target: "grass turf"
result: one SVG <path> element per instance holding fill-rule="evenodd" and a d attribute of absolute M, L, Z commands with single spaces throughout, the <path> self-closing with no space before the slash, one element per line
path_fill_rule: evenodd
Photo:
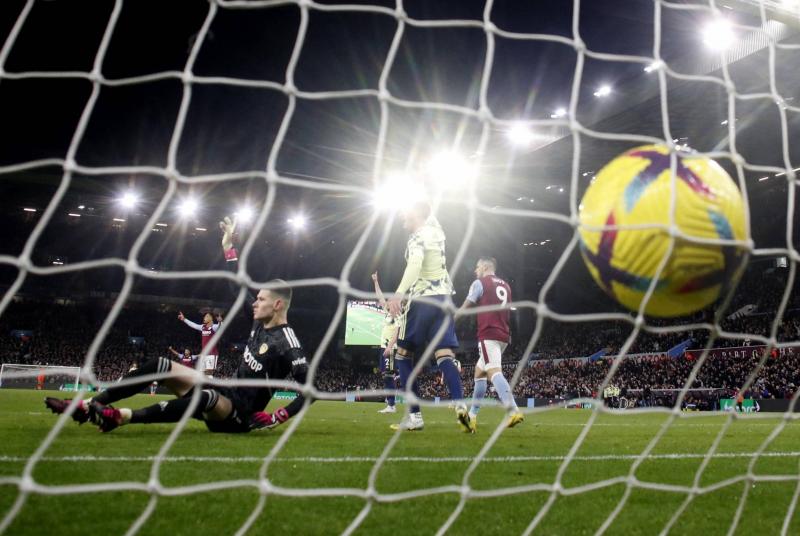
<path fill-rule="evenodd" d="M 320 402 L 314 405 L 267 472 L 270 483 L 286 488 L 366 488 L 371 469 L 393 433 L 387 427 L 401 415 L 378 415 L 379 403 Z M 174 425 L 128 426 L 107 434 L 71 422 L 63 428 L 31 473 L 38 484 L 50 486 L 122 482 L 148 483 L 155 456 Z M 404 434 L 377 475 L 376 490 L 385 494 L 460 484 L 465 471 L 503 415 L 493 407 L 481 411 L 478 435 L 461 434 L 449 409 L 433 408 L 425 410 L 425 431 Z M 559 466 L 591 414 L 588 410 L 555 410 L 529 415 L 521 426 L 505 431 L 468 482 L 475 491 L 554 482 Z M 244 435 L 210 434 L 200 422 L 192 421 L 170 450 L 157 478 L 167 488 L 236 480 L 256 481 L 262 461 L 286 428 Z M 145 491 L 108 491 L 65 495 L 30 494 L 6 533 L 10 534 L 123 534 L 146 508 L 151 496 Z M 695 498 L 673 527 L 672 534 L 727 534 L 745 485 L 751 486 L 736 533 L 778 534 L 798 482 L 758 482 L 754 485 L 739 481 Z M 562 485 L 569 488 L 627 475 L 635 457 L 649 443 L 667 415 L 629 413 L 600 416 L 563 475 Z M 234 488 L 158 498 L 154 511 L 139 534 L 233 534 L 245 522 L 260 498 L 252 484 Z M 0 390 L 0 517 L 4 517 L 20 493 L 17 484 L 2 479 L 21 476 L 26 460 L 41 443 L 57 419 L 42 406 L 43 392 Z M 635 473 L 640 481 L 690 486 L 703 457 L 728 417 L 696 415 L 675 421 L 652 453 L 660 456 L 645 460 Z M 302 498 L 270 495 L 250 534 L 340 534 L 365 506 L 363 498 L 340 496 Z M 356 533 L 360 534 L 434 534 L 459 503 L 458 493 L 438 493 L 391 502 L 376 502 Z M 470 498 L 450 534 L 520 534 L 548 499 L 549 492 L 527 491 L 500 497 Z M 625 484 L 612 484 L 578 494 L 560 494 L 536 530 L 536 534 L 594 534 L 625 493 Z M 750 458 L 730 454 L 754 452 L 780 420 L 746 417 L 734 421 L 717 449 L 726 456 L 712 458 L 698 483 L 706 487 L 746 473 Z M 624 509 L 608 530 L 611 534 L 657 534 L 685 499 L 685 493 L 634 488 Z M 800 425 L 790 422 L 766 451 L 776 454 L 760 458 L 753 469 L 756 475 L 797 475 Z M 131 408 L 151 404 L 161 398 L 141 395 L 130 400 Z M 800 534 L 800 513 L 793 519 L 788 533 Z"/>

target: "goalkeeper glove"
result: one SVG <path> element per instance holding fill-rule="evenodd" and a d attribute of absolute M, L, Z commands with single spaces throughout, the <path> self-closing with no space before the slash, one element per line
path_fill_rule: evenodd
<path fill-rule="evenodd" d="M 287 421 L 290 417 L 287 410 L 284 408 L 280 408 L 273 413 L 265 412 L 256 412 L 251 416 L 250 425 L 250 430 L 255 430 L 267 428 L 270 429 L 275 427 Z"/>

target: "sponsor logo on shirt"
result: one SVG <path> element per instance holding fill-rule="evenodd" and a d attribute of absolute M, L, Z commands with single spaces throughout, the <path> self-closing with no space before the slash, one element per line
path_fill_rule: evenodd
<path fill-rule="evenodd" d="M 259 361 L 253 357 L 248 347 L 246 347 L 244 353 L 244 359 L 246 364 L 255 372 L 259 372 L 263 369 L 263 365 Z"/>

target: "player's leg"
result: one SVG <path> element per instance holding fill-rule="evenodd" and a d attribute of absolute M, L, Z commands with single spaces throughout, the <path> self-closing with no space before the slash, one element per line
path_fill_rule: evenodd
<path fill-rule="evenodd" d="M 438 367 L 442 371 L 451 399 L 455 405 L 455 409 L 458 421 L 461 425 L 463 430 L 468 432 L 471 431 L 469 415 L 466 405 L 463 400 L 463 387 L 461 381 L 460 373 L 455 363 L 455 355 L 452 348 L 443 348 L 435 350 L 435 356 Z"/>
<path fill-rule="evenodd" d="M 388 390 L 392 390 L 396 389 L 396 385 L 394 371 L 394 352 L 389 349 L 389 355 L 386 356 L 386 348 L 379 348 L 379 354 L 380 372 L 382 376 L 384 388 Z M 386 398 L 387 406 L 381 410 L 379 410 L 379 413 L 395 413 L 396 411 L 394 395 L 388 395 Z"/>
<path fill-rule="evenodd" d="M 410 385 L 409 379 L 414 366 L 414 353 L 417 347 L 418 340 L 424 331 L 420 322 L 418 303 L 411 302 L 405 313 L 406 317 L 404 322 L 401 322 L 401 327 L 397 343 L 398 348 L 395 353 L 395 365 L 400 377 L 400 383 L 409 391 L 420 397 L 417 379 Z M 409 405 L 409 418 L 398 425 L 391 425 L 392 429 L 419 430 L 423 428 L 423 423 L 420 406 L 415 403 Z"/>
<path fill-rule="evenodd" d="M 480 404 L 485 396 L 487 388 L 487 377 L 485 368 L 488 364 L 488 360 L 483 349 L 483 345 L 479 343 L 479 357 L 475 367 L 473 396 L 472 403 L 469 412 L 469 431 L 475 434 L 477 427 L 477 415 L 480 409 Z"/>
<path fill-rule="evenodd" d="M 486 370 L 487 376 L 494 387 L 502 404 L 510 413 L 507 426 L 512 427 L 518 424 L 524 420 L 524 416 L 519 410 L 514 399 L 510 386 L 502 373 L 502 354 L 507 346 L 507 343 L 492 340 L 480 341 L 488 357 L 489 365 Z"/>
<path fill-rule="evenodd" d="M 177 396 L 182 396 L 189 392 L 195 385 L 194 377 L 196 372 L 192 369 L 163 357 L 159 357 L 144 362 L 139 368 L 124 376 L 122 381 L 123 385 L 116 385 L 92 398 L 92 401 L 103 405 L 107 405 L 134 395 L 142 391 L 153 380 L 149 378 L 137 381 L 138 378 L 164 373 L 166 377 L 158 381 Z"/>
<path fill-rule="evenodd" d="M 395 354 L 395 365 L 400 377 L 400 383 L 417 397 L 421 396 L 418 386 L 418 381 L 416 380 L 409 386 L 408 381 L 414 366 L 414 353 L 405 348 L 399 346 Z M 424 424 L 420 406 L 416 403 L 407 403 L 409 407 L 409 413 L 408 417 L 398 424 L 394 424 L 390 426 L 393 430 L 423 430 Z"/>
<path fill-rule="evenodd" d="M 436 345 L 434 354 L 438 367 L 442 372 L 449 395 L 454 404 L 458 420 L 464 430 L 469 432 L 469 417 L 467 408 L 463 400 L 463 388 L 460 373 L 455 363 L 455 349 L 459 346 L 452 315 L 435 305 L 425 304 L 419 304 L 425 307 L 422 314 L 425 318 L 425 344 L 432 342 L 443 325 L 444 332 Z M 446 295 L 433 297 L 442 302 L 446 300 Z"/>
<path fill-rule="evenodd" d="M 124 376 L 125 382 L 121 385 L 115 385 L 100 393 L 89 400 L 83 400 L 79 402 L 72 415 L 73 420 L 80 423 L 86 422 L 92 418 L 95 406 L 99 412 L 106 406 L 120 400 L 130 397 L 144 390 L 153 380 L 146 377 L 158 374 L 166 374 L 170 375 L 159 382 L 178 396 L 183 396 L 194 387 L 194 370 L 174 362 L 164 357 L 160 357 L 155 359 L 147 360 L 137 369 Z M 55 413 L 62 413 L 68 409 L 70 401 L 53 398 L 45 398 L 45 405 Z"/>
<path fill-rule="evenodd" d="M 108 432 L 120 426 L 130 424 L 170 423 L 179 421 L 188 410 L 191 404 L 193 393 L 189 392 L 182 397 L 167 401 L 163 401 L 144 408 L 134 410 L 127 408 L 100 407 L 96 413 L 96 423 L 102 432 Z M 233 407 L 231 401 L 215 389 L 202 389 L 198 394 L 199 399 L 191 417 L 198 419 L 223 420 L 231 413 Z"/>

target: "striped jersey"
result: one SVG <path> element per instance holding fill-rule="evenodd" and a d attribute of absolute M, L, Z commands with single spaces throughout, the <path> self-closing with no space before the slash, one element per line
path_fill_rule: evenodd
<path fill-rule="evenodd" d="M 447 270 L 445 245 L 446 239 L 445 234 L 439 223 L 434 216 L 430 216 L 422 227 L 412 234 L 409 238 L 405 252 L 406 270 L 397 291 L 398 295 L 409 293 L 409 297 L 424 296 L 449 295 L 454 293 L 452 281 Z"/>

